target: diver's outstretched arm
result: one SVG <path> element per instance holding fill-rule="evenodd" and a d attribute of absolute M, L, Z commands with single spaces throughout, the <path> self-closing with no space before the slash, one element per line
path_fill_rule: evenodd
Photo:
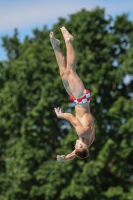
<path fill-rule="evenodd" d="M 79 127 L 83 127 L 83 126 L 80 122 L 73 114 L 69 113 L 62 113 L 61 107 L 60 109 L 59 107 L 54 109 L 56 114 L 58 118 L 61 118 L 67 120 L 76 128 L 78 126 Z"/>
<path fill-rule="evenodd" d="M 69 154 L 65 156 L 66 155 L 57 155 L 56 157 L 59 162 L 64 162 L 72 160 L 76 157 L 75 152 L 75 150 Z"/>

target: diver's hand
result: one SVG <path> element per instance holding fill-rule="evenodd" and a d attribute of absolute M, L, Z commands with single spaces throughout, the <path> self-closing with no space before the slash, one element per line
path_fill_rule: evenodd
<path fill-rule="evenodd" d="M 59 162 L 65 162 L 65 155 L 57 155 L 56 157 Z"/>
<path fill-rule="evenodd" d="M 61 108 L 57 107 L 59 108 L 54 108 L 56 114 L 58 118 L 62 118 L 63 114 Z"/>

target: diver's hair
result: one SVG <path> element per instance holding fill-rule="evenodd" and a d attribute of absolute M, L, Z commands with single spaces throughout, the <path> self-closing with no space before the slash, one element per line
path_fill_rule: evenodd
<path fill-rule="evenodd" d="M 89 156 L 89 152 L 87 148 L 83 148 L 80 150 L 76 150 L 75 152 L 76 156 L 82 159 L 84 159 L 88 157 Z"/>

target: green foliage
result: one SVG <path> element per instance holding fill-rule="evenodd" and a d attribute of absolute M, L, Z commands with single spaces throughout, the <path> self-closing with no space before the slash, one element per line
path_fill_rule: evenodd
<path fill-rule="evenodd" d="M 133 180 L 133 163 L 132 159 L 133 151 L 133 80 L 131 79 L 129 84 L 125 84 L 124 79 L 126 75 L 133 76 L 133 40 L 132 36 L 133 22 L 129 20 L 127 15 L 118 16 L 113 20 L 110 16 L 107 18 L 103 9 L 97 8 L 91 11 L 82 10 L 76 14 L 70 15 L 69 20 L 60 18 L 53 28 L 56 37 L 61 40 L 61 47 L 65 54 L 65 47 L 60 31 L 60 27 L 64 25 L 75 36 L 74 45 L 77 57 L 77 70 L 86 87 L 91 90 L 91 111 L 94 117 L 96 129 L 96 138 L 90 149 L 90 157 L 84 160 L 76 159 L 70 162 L 60 163 L 56 162 L 56 154 L 66 154 L 72 151 L 74 147 L 74 142 L 77 137 L 73 128 L 69 127 L 66 121 L 57 119 L 54 112 L 54 107 L 62 106 L 64 110 L 73 109 L 70 105 L 69 98 L 62 85 L 53 51 L 49 39 L 49 31 L 46 26 L 41 30 L 36 29 L 32 31 L 34 35 L 31 39 L 27 35 L 22 44 L 19 40 L 18 33 L 15 29 L 13 37 L 9 38 L 8 36 L 3 37 L 3 46 L 7 52 L 8 60 L 5 62 L 0 62 L 0 103 L 1 107 L 0 112 L 0 200 L 53 200 L 78 200 L 82 199 L 105 200 L 131 200 L 133 195 L 133 188 L 132 184 Z"/>

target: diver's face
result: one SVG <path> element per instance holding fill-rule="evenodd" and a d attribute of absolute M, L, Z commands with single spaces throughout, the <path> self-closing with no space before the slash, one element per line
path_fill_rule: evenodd
<path fill-rule="evenodd" d="M 75 149 L 76 150 L 81 149 L 83 146 L 83 144 L 81 140 L 76 140 Z"/>

